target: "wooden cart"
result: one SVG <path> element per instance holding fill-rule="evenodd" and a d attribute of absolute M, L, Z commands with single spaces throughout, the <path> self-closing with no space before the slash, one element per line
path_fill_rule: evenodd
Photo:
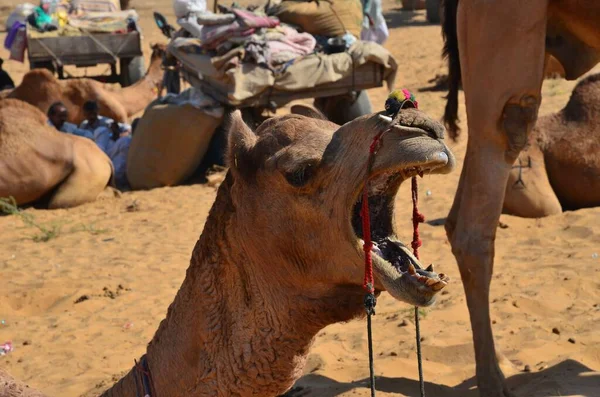
<path fill-rule="evenodd" d="M 349 76 L 334 83 L 303 89 L 291 91 L 269 90 L 265 93 L 254 96 L 240 103 L 232 104 L 226 94 L 227 88 L 217 81 L 206 78 L 200 74 L 192 67 L 173 55 L 164 58 L 165 76 L 164 81 L 167 91 L 177 94 L 180 90 L 179 79 L 181 78 L 192 86 L 205 92 L 230 109 L 239 108 L 242 112 L 245 120 L 250 124 L 259 124 L 263 111 L 267 109 L 273 112 L 291 102 L 295 100 L 308 99 L 314 99 L 314 105 L 320 110 L 332 121 L 339 124 L 343 124 L 356 118 L 372 112 L 372 107 L 366 89 L 382 87 L 384 83 L 384 66 L 368 63 L 359 67 Z M 178 36 L 178 32 L 161 13 L 154 12 L 154 19 L 157 26 L 168 39 L 172 40 Z"/>
<path fill-rule="evenodd" d="M 121 34 L 107 33 L 87 33 L 83 32 L 77 36 L 57 36 L 32 34 L 28 26 L 27 37 L 28 46 L 27 51 L 31 69 L 40 68 L 45 68 L 57 74 L 60 79 L 66 79 L 64 66 L 71 65 L 78 67 L 89 67 L 104 64 L 110 65 L 111 75 L 92 76 L 90 77 L 103 82 L 120 83 L 123 87 L 133 84 L 144 76 L 146 71 L 142 50 L 142 36 L 139 30 Z"/>

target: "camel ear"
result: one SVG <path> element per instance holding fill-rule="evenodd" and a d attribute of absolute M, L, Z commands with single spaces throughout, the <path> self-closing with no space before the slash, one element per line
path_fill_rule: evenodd
<path fill-rule="evenodd" d="M 306 117 L 322 120 L 328 120 L 326 116 L 318 110 L 308 106 L 300 104 L 291 106 L 291 113 L 294 114 L 302 115 Z"/>
<path fill-rule="evenodd" d="M 230 169 L 237 174 L 245 176 L 251 173 L 255 167 L 252 160 L 251 151 L 256 143 L 257 137 L 254 133 L 246 124 L 243 120 L 240 110 L 236 110 L 229 115 L 229 119 L 226 121 L 226 125 L 228 140 L 227 161 Z"/>

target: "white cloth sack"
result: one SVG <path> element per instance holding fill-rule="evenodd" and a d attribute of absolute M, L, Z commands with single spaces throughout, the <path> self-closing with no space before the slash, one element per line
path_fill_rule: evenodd
<path fill-rule="evenodd" d="M 173 7 L 175 14 L 178 19 L 185 17 L 191 13 L 199 13 L 207 11 L 207 5 L 206 0 L 173 0 Z"/>

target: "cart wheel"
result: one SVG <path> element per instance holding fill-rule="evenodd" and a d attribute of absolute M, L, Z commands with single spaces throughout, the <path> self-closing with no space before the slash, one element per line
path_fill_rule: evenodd
<path fill-rule="evenodd" d="M 342 125 L 361 116 L 372 113 L 372 109 L 370 101 L 366 91 L 360 91 L 354 101 L 351 95 L 344 95 L 328 97 L 316 98 L 313 105 L 319 110 L 331 121 L 337 124 Z"/>
<path fill-rule="evenodd" d="M 427 19 L 430 23 L 435 24 L 441 23 L 440 22 L 440 17 L 441 5 L 440 0 L 426 0 L 426 9 Z"/>
<path fill-rule="evenodd" d="M 49 61 L 45 61 L 47 62 L 31 62 L 30 65 L 30 70 L 37 69 L 46 69 L 50 71 L 53 75 L 56 71 L 53 62 Z"/>
<path fill-rule="evenodd" d="M 129 86 L 134 84 L 138 81 L 143 78 L 146 72 L 144 62 L 144 57 L 142 56 L 131 58 L 124 58 L 120 60 L 121 80 L 121 86 L 124 87 Z"/>

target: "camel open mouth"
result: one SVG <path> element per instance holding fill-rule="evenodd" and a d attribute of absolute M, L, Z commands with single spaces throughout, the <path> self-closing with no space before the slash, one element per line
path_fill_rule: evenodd
<path fill-rule="evenodd" d="M 432 265 L 425 269 L 411 251 L 397 237 L 393 226 L 394 204 L 396 195 L 402 181 L 417 175 L 421 176 L 432 171 L 437 165 L 430 166 L 416 166 L 376 175 L 370 178 L 368 195 L 371 226 L 371 238 L 373 242 L 372 252 L 375 275 L 391 295 L 398 299 L 417 306 L 428 306 L 434 302 L 434 296 L 446 286 L 449 279 L 446 275 L 434 273 Z M 352 210 L 352 227 L 360 245 L 363 245 L 363 235 L 361 211 L 363 203 L 362 188 Z"/>

